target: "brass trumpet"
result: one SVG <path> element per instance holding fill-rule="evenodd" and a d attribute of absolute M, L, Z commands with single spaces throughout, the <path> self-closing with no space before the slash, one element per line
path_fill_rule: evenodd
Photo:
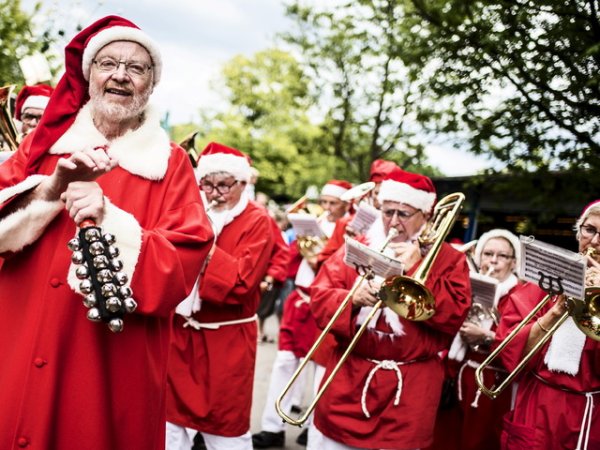
<path fill-rule="evenodd" d="M 198 154 L 195 148 L 195 138 L 199 132 L 195 131 L 186 136 L 179 144 L 186 152 L 188 156 L 193 167 L 196 168 L 197 164 Z"/>
<path fill-rule="evenodd" d="M 10 98 L 15 85 L 8 85 L 6 86 L 0 87 L 0 136 L 4 141 L 7 147 L 6 150 L 11 151 L 16 151 L 19 145 L 19 134 L 14 123 L 13 116 L 10 104 Z M 0 145 L 0 150 L 4 150 L 1 147 Z"/>
<path fill-rule="evenodd" d="M 379 300 L 372 309 L 328 377 L 323 382 L 315 397 L 302 416 L 297 419 L 293 419 L 282 410 L 281 405 L 282 400 L 321 344 L 337 320 L 350 303 L 352 297 L 362 282 L 371 275 L 368 271 L 362 275 L 354 285 L 321 333 L 318 338 L 277 399 L 275 407 L 278 413 L 283 420 L 291 425 L 302 426 L 308 418 L 342 366 L 345 362 L 372 320 L 378 311 L 384 304 L 392 309 L 396 313 L 409 320 L 425 320 L 433 315 L 435 308 L 434 297 L 424 284 L 441 246 L 457 217 L 465 198 L 462 193 L 454 193 L 443 198 L 436 206 L 431 220 L 426 227 L 418 241 L 424 245 L 431 245 L 430 250 L 417 270 L 413 278 L 402 276 L 393 277 L 385 282 L 379 292 Z M 380 251 L 381 253 L 398 232 L 392 227 Z"/>
<path fill-rule="evenodd" d="M 553 335 L 570 315 L 573 319 L 577 327 L 589 338 L 600 341 L 600 286 L 590 286 L 585 289 L 584 301 L 567 296 L 567 305 L 568 309 L 523 358 L 513 371 L 496 387 L 489 388 L 484 385 L 483 378 L 483 372 L 500 353 L 514 338 L 519 331 L 528 324 L 533 317 L 548 303 L 553 296 L 548 293 L 533 309 L 480 365 L 475 372 L 476 381 L 479 386 L 479 390 L 490 398 L 495 399 L 511 382 L 537 352 Z M 589 247 L 586 256 L 597 257 L 595 249 Z"/>

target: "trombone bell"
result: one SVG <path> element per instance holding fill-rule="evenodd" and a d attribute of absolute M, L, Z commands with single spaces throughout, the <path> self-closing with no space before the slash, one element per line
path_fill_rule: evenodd
<path fill-rule="evenodd" d="M 379 292 L 379 298 L 395 313 L 406 319 L 414 321 L 422 321 L 430 319 L 435 314 L 435 300 L 430 290 L 425 287 L 422 283 L 412 278 L 404 276 L 397 276 L 386 280 L 382 285 Z"/>

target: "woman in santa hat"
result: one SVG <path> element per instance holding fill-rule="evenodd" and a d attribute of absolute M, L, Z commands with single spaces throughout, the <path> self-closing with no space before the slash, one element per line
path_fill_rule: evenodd
<path fill-rule="evenodd" d="M 519 381 L 514 409 L 506 416 L 502 438 L 502 448 L 506 450 L 551 450 L 566 449 L 593 450 L 600 449 L 600 342 L 587 336 L 578 328 L 573 320 L 569 317 L 528 364 Z M 558 297 L 544 306 L 528 324 L 522 328 L 500 354 L 501 361 L 507 370 L 512 370 L 559 319 L 567 309 L 564 297 Z M 510 296 L 499 326 L 496 332 L 496 341 L 503 340 L 509 333 L 547 294 L 533 284 L 530 289 L 522 289 Z M 575 226 L 579 250 L 582 254 L 591 249 L 600 253 L 600 199 L 585 207 Z M 592 256 L 586 256 L 588 265 L 586 285 L 600 285 L 600 264 Z"/>

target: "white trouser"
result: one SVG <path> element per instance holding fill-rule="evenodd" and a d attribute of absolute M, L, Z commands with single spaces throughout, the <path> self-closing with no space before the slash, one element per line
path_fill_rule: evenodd
<path fill-rule="evenodd" d="M 275 433 L 280 432 L 285 430 L 285 424 L 277 413 L 275 406 L 276 401 L 302 360 L 297 358 L 292 351 L 283 350 L 277 352 L 273 365 L 269 385 L 268 392 L 261 420 L 261 430 Z M 291 409 L 294 399 L 293 392 L 297 385 L 299 389 L 305 390 L 305 377 L 302 376 L 297 379 L 292 388 L 282 399 L 281 404 L 282 409 L 287 415 L 291 414 Z M 303 372 L 310 370 L 311 362 Z"/>
<path fill-rule="evenodd" d="M 308 429 L 307 450 L 323 450 L 323 434 L 317 429 L 312 420 L 312 414 L 308 425 Z M 315 368 L 313 382 L 313 398 L 315 397 L 319 389 L 322 380 L 325 373 L 325 367 L 315 363 Z"/>
<path fill-rule="evenodd" d="M 321 450 L 369 450 L 362 447 L 354 447 L 343 444 L 335 441 L 323 435 L 322 445 Z M 380 450 L 386 450 L 385 448 Z M 413 450 L 419 450 L 418 448 Z M 393 450 L 392 448 L 388 450 Z"/>
<path fill-rule="evenodd" d="M 242 435 L 235 437 L 227 437 L 215 435 L 207 433 L 202 433 L 207 450 L 253 450 L 251 435 L 249 431 Z M 183 427 L 167 422 L 166 445 L 166 450 L 190 450 L 193 446 L 193 439 L 198 431 L 192 429 Z"/>

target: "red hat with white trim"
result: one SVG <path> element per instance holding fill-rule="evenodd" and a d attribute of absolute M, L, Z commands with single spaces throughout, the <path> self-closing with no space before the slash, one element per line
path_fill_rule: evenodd
<path fill-rule="evenodd" d="M 28 108 L 45 109 L 53 92 L 53 88 L 51 86 L 44 84 L 40 84 L 36 85 L 24 85 L 17 96 L 15 106 L 15 118 L 20 121 L 22 113 Z"/>
<path fill-rule="evenodd" d="M 379 183 L 386 179 L 393 170 L 399 167 L 393 162 L 381 159 L 377 159 L 372 162 L 370 169 L 370 176 L 369 181 Z"/>
<path fill-rule="evenodd" d="M 352 187 L 351 183 L 343 180 L 335 180 L 335 179 L 327 182 L 323 187 L 321 191 L 321 195 L 334 197 L 339 198 L 347 191 Z"/>
<path fill-rule="evenodd" d="M 237 180 L 249 182 L 251 175 L 251 171 L 246 154 L 234 148 L 229 147 L 219 143 L 211 142 L 205 148 L 199 155 L 196 171 L 197 178 L 200 179 L 207 175 L 214 173 L 223 172 L 229 173 L 234 176 Z"/>
<path fill-rule="evenodd" d="M 434 185 L 430 178 L 424 175 L 408 172 L 396 167 L 390 173 L 387 178 L 382 182 L 378 197 L 379 202 L 392 201 L 406 204 L 425 212 L 430 212 L 436 201 L 436 193 Z"/>
<path fill-rule="evenodd" d="M 80 110 L 89 101 L 88 84 L 91 63 L 97 52 L 111 42 L 122 40 L 136 42 L 144 47 L 149 53 L 152 60 L 154 76 L 153 80 L 155 85 L 159 82 L 162 65 L 160 54 L 156 46 L 135 24 L 124 18 L 112 15 L 98 20 L 78 33 L 65 48 L 65 72 L 57 85 L 32 139 L 29 159 L 27 163 L 27 172 L 31 174 L 36 172 L 39 160 L 66 131 L 70 128 Z"/>

